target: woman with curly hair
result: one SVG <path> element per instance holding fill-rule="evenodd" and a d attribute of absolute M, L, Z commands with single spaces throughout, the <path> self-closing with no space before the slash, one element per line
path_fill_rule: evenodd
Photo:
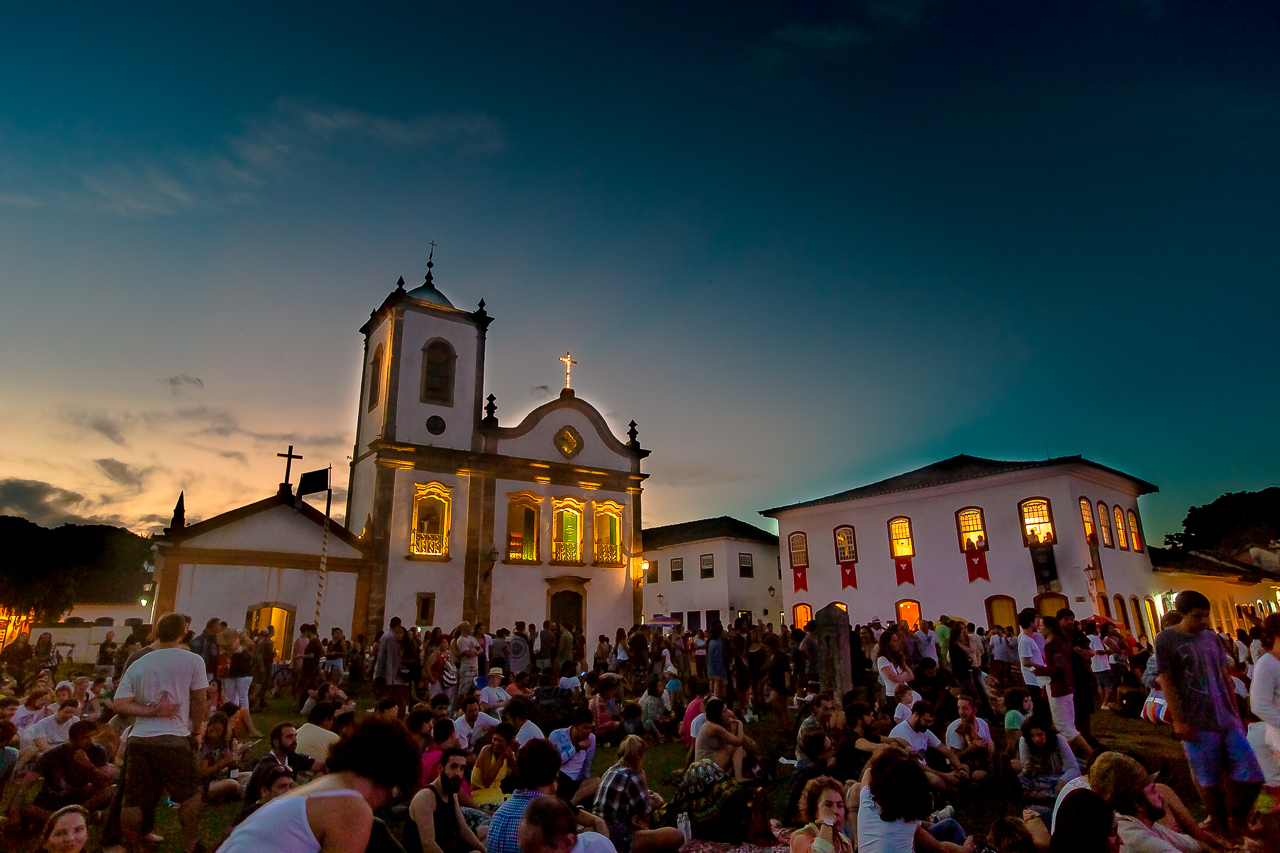
<path fill-rule="evenodd" d="M 903 750 L 891 749 L 882 752 L 873 758 L 864 776 L 866 782 L 858 793 L 857 838 L 859 853 L 899 853 L 904 850 L 919 853 L 965 853 L 965 833 L 958 822 L 950 818 L 928 825 L 932 807 L 932 794 L 928 779 L 920 763 Z"/>
<path fill-rule="evenodd" d="M 799 799 L 799 816 L 806 825 L 792 834 L 790 842 L 790 853 L 854 853 L 853 844 L 847 836 L 846 809 L 844 787 L 831 776 L 820 776 L 809 780 L 806 784 Z"/>
<path fill-rule="evenodd" d="M 1017 750 L 1020 766 L 1019 781 L 1023 790 L 1024 799 L 1034 803 L 1052 805 L 1056 800 L 1057 794 L 1065 784 L 1081 775 L 1079 764 L 1066 739 L 1058 733 L 1051 720 L 1032 715 L 1023 724 Z"/>

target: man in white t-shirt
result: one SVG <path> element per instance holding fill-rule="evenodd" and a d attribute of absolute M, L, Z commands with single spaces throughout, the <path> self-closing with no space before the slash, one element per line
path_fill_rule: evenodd
<path fill-rule="evenodd" d="M 938 662 L 938 638 L 931 622 L 927 620 L 921 620 L 919 628 L 915 633 L 919 644 L 921 659 L 928 658 Z"/>
<path fill-rule="evenodd" d="M 964 765 L 970 768 L 970 777 L 974 783 L 981 783 L 993 767 L 995 750 L 988 722 L 977 715 L 978 705 L 975 698 L 963 693 L 958 699 L 959 717 L 948 726 L 945 735 L 945 744 L 955 751 Z"/>
<path fill-rule="evenodd" d="M 45 717 L 20 731 L 20 749 L 30 755 L 45 752 L 54 747 L 69 741 L 70 727 L 78 720 L 79 702 L 73 698 L 61 701 L 54 715 Z"/>
<path fill-rule="evenodd" d="M 203 658 L 178 646 L 187 626 L 182 614 L 169 614 L 159 619 L 154 650 L 137 660 L 124 672 L 114 698 L 114 711 L 136 717 L 126 746 L 128 758 L 122 786 L 121 829 L 126 850 L 140 849 L 142 827 L 152 825 L 156 808 L 166 790 L 172 800 L 181 803 L 179 814 L 182 827 L 183 849 L 191 850 L 197 844 L 202 795 L 194 748 L 202 738 L 208 709 L 207 696 L 208 681 Z"/>
<path fill-rule="evenodd" d="M 538 726 L 529 719 L 532 713 L 532 703 L 526 696 L 516 696 L 507 706 L 505 710 L 505 718 L 517 730 L 515 739 L 518 745 L 522 746 L 531 739 L 538 738 L 545 738 L 545 735 Z"/>
<path fill-rule="evenodd" d="M 1027 691 L 1032 697 L 1037 713 L 1047 717 L 1047 688 L 1049 681 L 1045 663 L 1042 640 L 1037 636 L 1041 616 L 1032 608 L 1024 608 L 1019 614 L 1018 621 L 1020 629 L 1017 644 L 1017 653 Z"/>
<path fill-rule="evenodd" d="M 479 702 L 473 694 L 464 700 L 463 713 L 454 722 L 454 729 L 458 739 L 460 748 L 473 754 L 477 751 L 479 740 L 487 729 L 499 724 L 500 720 L 479 711 Z"/>
<path fill-rule="evenodd" d="M 897 740 L 910 750 L 924 769 L 932 787 L 941 791 L 955 790 L 969 778 L 969 771 L 955 751 L 945 744 L 930 730 L 936 718 L 929 702 L 921 701 L 915 704 L 910 717 L 893 728 L 889 734 L 890 738 Z M 945 756 L 953 769 L 945 774 L 928 767 L 926 760 L 927 752 L 932 749 Z"/>
<path fill-rule="evenodd" d="M 616 848 L 608 837 L 592 831 L 579 832 L 574 809 L 558 796 L 541 796 L 529 803 L 525 811 L 519 827 L 519 847 L 522 853 L 616 853 Z"/>
<path fill-rule="evenodd" d="M 510 700 L 510 695 L 502 686 L 504 671 L 498 667 L 492 667 L 487 674 L 487 685 L 479 692 L 479 700 L 482 710 L 487 713 L 501 712 Z"/>

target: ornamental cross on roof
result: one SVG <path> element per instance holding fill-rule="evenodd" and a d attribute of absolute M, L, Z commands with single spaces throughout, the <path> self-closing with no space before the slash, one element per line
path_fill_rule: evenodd
<path fill-rule="evenodd" d="M 571 367 L 578 362 L 572 360 L 570 353 L 566 351 L 566 355 L 558 360 L 562 361 L 565 365 L 566 377 L 565 389 L 571 388 Z"/>

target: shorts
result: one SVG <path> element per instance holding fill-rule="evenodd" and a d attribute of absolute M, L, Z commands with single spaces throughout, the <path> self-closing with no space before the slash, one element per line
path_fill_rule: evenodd
<path fill-rule="evenodd" d="M 1117 674 L 1109 668 L 1108 669 L 1095 672 L 1099 687 L 1105 691 L 1115 690 L 1119 685 L 1119 680 Z"/>
<path fill-rule="evenodd" d="M 1188 760 L 1194 781 L 1201 788 L 1214 788 L 1228 781 L 1239 783 L 1261 783 L 1265 780 L 1260 766 L 1242 728 L 1234 728 L 1227 731 L 1198 731 L 1191 740 L 1183 741 L 1183 747 Z"/>
<path fill-rule="evenodd" d="M 189 739 L 175 736 L 161 736 L 148 738 L 130 738 L 127 743 L 128 760 L 122 786 L 122 803 L 124 807 L 139 807 L 146 813 L 154 810 L 163 792 L 167 792 L 175 802 L 183 802 L 201 792 L 195 752 Z"/>
<path fill-rule="evenodd" d="M 1069 741 L 1078 737 L 1079 733 L 1075 725 L 1075 717 L 1074 694 L 1068 694 L 1061 697 L 1049 697 L 1048 701 L 1053 722 L 1059 733 Z"/>
<path fill-rule="evenodd" d="M 557 774 L 558 782 L 556 792 L 558 797 L 567 803 L 571 802 L 581 785 L 581 781 L 573 780 L 564 773 L 561 772 Z"/>
<path fill-rule="evenodd" d="M 326 673 L 335 671 L 340 674 L 344 672 L 344 663 L 343 659 L 325 659 L 323 663 L 323 669 Z"/>

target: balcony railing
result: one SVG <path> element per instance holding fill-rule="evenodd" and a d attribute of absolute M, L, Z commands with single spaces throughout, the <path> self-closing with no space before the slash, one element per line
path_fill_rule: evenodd
<path fill-rule="evenodd" d="M 445 540 L 443 534 L 437 534 L 417 532 L 412 535 L 411 549 L 413 554 L 428 556 L 444 556 Z"/>
<path fill-rule="evenodd" d="M 572 542 L 553 542 L 552 561 L 561 562 L 576 563 L 581 562 L 581 547 L 580 543 Z"/>
<path fill-rule="evenodd" d="M 621 550 L 619 545 L 606 543 L 597 543 L 595 547 L 595 558 L 597 562 L 613 564 L 621 562 Z"/>

